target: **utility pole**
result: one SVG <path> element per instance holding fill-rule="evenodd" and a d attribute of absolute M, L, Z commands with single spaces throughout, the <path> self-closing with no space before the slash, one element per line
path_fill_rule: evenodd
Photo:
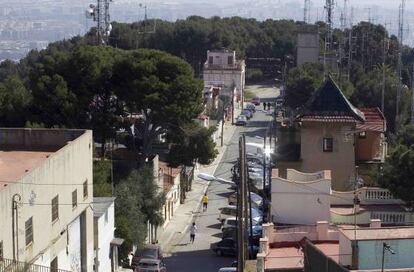
<path fill-rule="evenodd" d="M 18 261 L 19 259 L 19 245 L 18 238 L 19 234 L 18 221 L 18 202 L 21 201 L 21 196 L 17 193 L 13 195 L 12 200 L 12 237 L 13 257 L 13 261 Z"/>
<path fill-rule="evenodd" d="M 238 185 L 238 193 L 239 191 L 238 198 L 239 196 L 237 210 L 238 210 L 237 214 L 238 220 L 237 222 L 238 226 L 237 238 L 238 248 L 237 246 L 238 252 L 238 267 L 237 271 L 244 271 L 245 261 L 245 227 L 246 217 L 244 216 L 246 191 L 245 190 L 247 182 L 247 178 L 246 173 L 247 173 L 246 160 L 245 137 L 244 135 L 239 138 L 239 173 L 240 179 Z"/>
<path fill-rule="evenodd" d="M 97 26 L 96 25 L 97 37 L 97 45 L 103 44 L 107 44 L 109 36 L 112 29 L 112 25 L 110 23 L 109 4 L 113 0 L 96 0 L 96 4 L 90 4 L 88 9 L 86 12 L 86 17 L 96 22 Z"/>
<path fill-rule="evenodd" d="M 411 105 L 411 114 L 410 123 L 413 124 L 414 124 L 414 63 L 413 65 L 413 71 L 411 83 L 412 95 L 411 93 L 412 98 Z"/>
<path fill-rule="evenodd" d="M 384 26 L 383 48 L 383 52 L 382 69 L 382 79 L 381 102 L 381 110 L 384 114 L 385 102 L 385 82 L 386 84 L 385 77 L 385 72 L 386 56 L 386 52 L 388 48 L 387 43 L 388 43 L 387 38 L 387 33 L 386 26 L 387 28 L 387 23 L 385 23 Z"/>

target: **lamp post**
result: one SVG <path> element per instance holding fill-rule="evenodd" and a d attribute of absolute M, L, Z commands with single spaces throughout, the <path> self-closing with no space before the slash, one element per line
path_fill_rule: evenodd
<path fill-rule="evenodd" d="M 384 242 L 383 244 L 382 257 L 382 266 L 381 271 L 384 272 L 384 265 L 385 255 L 385 251 L 387 251 L 391 253 L 393 256 L 395 253 L 395 252 L 391 247 L 391 246 Z"/>

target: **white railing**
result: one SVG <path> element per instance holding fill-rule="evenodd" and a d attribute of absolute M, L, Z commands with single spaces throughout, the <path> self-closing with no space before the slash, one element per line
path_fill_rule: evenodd
<path fill-rule="evenodd" d="M 391 204 L 405 204 L 402 200 L 395 198 L 394 197 L 389 190 L 381 188 L 373 187 L 364 187 L 357 190 L 357 194 L 361 205 L 377 205 L 386 204 L 384 205 Z M 354 191 L 342 192 L 332 191 L 331 198 L 331 205 L 353 205 Z"/>
<path fill-rule="evenodd" d="M 358 224 L 370 224 L 370 219 L 381 219 L 382 224 L 393 225 L 408 225 L 412 224 L 412 215 L 410 212 L 392 211 L 367 211 L 357 214 L 356 217 L 352 214 L 343 215 L 341 214 L 335 213 L 331 211 L 331 222 L 335 224 L 347 224 L 351 225 L 355 223 Z"/>

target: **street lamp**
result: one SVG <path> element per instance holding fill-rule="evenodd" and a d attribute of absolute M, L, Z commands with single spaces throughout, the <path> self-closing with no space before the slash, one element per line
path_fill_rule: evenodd
<path fill-rule="evenodd" d="M 381 271 L 383 272 L 384 270 L 384 263 L 385 251 L 387 251 L 391 253 L 393 255 L 395 255 L 396 254 L 394 250 L 391 247 L 391 246 L 384 242 L 383 244 L 382 257 L 382 267 Z"/>

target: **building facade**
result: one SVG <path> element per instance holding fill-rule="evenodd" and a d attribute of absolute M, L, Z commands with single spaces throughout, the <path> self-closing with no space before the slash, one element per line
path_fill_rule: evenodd
<path fill-rule="evenodd" d="M 299 31 L 297 37 L 297 66 L 301 66 L 305 63 L 319 63 L 320 46 L 319 41 L 318 25 L 303 25 Z"/>
<path fill-rule="evenodd" d="M 378 167 L 384 162 L 387 146 L 384 134 L 386 130 L 386 123 L 382 112 L 377 108 L 366 108 L 358 109 L 351 104 L 330 76 L 323 85 L 307 103 L 297 119 L 295 135 L 288 138 L 298 140 L 294 144 L 288 143 L 279 145 L 278 155 L 279 169 L 284 176 L 288 167 L 304 172 L 315 172 L 323 170 L 330 170 L 332 175 L 332 189 L 340 191 L 346 191 L 352 189 L 362 180 L 367 181 L 371 178 L 369 174 L 373 168 Z M 283 150 L 286 146 L 288 151 L 297 151 L 296 154 L 285 156 Z M 358 173 L 355 172 L 358 165 Z"/>
<path fill-rule="evenodd" d="M 219 51 L 207 51 L 207 60 L 204 64 L 203 74 L 204 86 L 212 86 L 219 87 L 236 88 L 236 95 L 239 101 L 243 101 L 243 92 L 245 85 L 245 64 L 244 60 L 237 60 L 235 51 L 223 50 Z"/>
<path fill-rule="evenodd" d="M 93 147 L 92 132 L 87 130 L 37 129 L 11 129 L 1 128 L 0 133 L 0 240 L 3 258 L 31 264 L 70 271 L 93 271 L 93 212 L 91 207 L 93 196 L 92 161 Z"/>

